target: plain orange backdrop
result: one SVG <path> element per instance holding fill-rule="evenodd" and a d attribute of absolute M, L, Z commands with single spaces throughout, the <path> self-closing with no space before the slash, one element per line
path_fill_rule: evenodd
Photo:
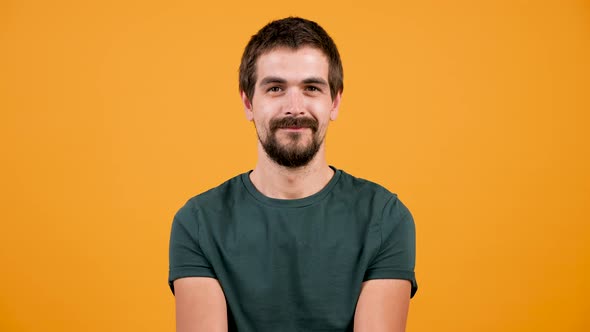
<path fill-rule="evenodd" d="M 413 212 L 417 226 L 418 254 L 416 271 L 420 289 L 411 304 L 408 326 L 409 332 L 528 331 L 589 331 L 590 229 L 590 156 L 590 4 L 586 1 L 296 1 L 207 2 L 189 1 L 2 1 L 0 5 L 0 140 L 1 144 L 0 331 L 174 331 L 174 299 L 167 285 L 169 233 L 173 214 L 189 198 L 255 166 L 256 138 L 252 124 L 245 121 L 237 87 L 237 71 L 241 53 L 250 36 L 271 20 L 295 14 L 318 21 L 333 36 L 344 61 L 345 87 L 339 119 L 331 124 L 327 142 L 329 163 L 354 175 L 376 181 L 397 193 Z"/>

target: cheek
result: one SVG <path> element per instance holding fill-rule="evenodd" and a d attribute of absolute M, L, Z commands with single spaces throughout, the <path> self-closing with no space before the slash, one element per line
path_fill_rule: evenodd
<path fill-rule="evenodd" d="M 308 109 L 312 110 L 314 114 L 315 114 L 319 117 L 329 117 L 332 109 L 332 103 L 330 99 L 329 98 L 325 99 L 324 98 L 320 99 L 310 100 L 308 105 Z"/>
<path fill-rule="evenodd" d="M 269 120 L 259 114 L 256 114 L 256 112 L 254 112 L 254 117 L 253 122 L 258 132 L 266 132 L 268 127 Z"/>
<path fill-rule="evenodd" d="M 272 116 L 272 112 L 273 108 L 267 103 L 258 103 L 257 105 L 256 101 L 253 105 L 252 111 L 254 122 L 255 120 L 258 124 L 262 124 L 268 121 Z"/>

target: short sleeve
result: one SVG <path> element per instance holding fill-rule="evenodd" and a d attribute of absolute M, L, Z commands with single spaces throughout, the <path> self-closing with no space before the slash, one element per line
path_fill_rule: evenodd
<path fill-rule="evenodd" d="M 405 205 L 394 195 L 385 205 L 381 220 L 381 244 L 379 250 L 369 265 L 364 277 L 364 281 L 372 279 L 403 279 L 408 280 L 412 283 L 411 292 L 411 297 L 413 297 L 418 288 L 414 270 L 415 266 L 416 248 L 415 224 L 412 215 Z"/>
<path fill-rule="evenodd" d="M 197 216 L 192 202 L 188 201 L 176 214 L 173 220 L 172 224 L 169 247 L 169 272 L 168 281 L 170 289 L 174 293 L 173 281 L 183 277 L 211 277 L 215 278 L 216 276 L 209 262 L 203 253 L 199 243 L 199 228 Z"/>

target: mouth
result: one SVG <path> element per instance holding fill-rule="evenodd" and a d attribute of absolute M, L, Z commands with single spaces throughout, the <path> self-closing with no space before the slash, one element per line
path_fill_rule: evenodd
<path fill-rule="evenodd" d="M 290 127 L 282 127 L 278 129 L 281 129 L 291 131 L 300 131 L 306 129 L 310 129 L 307 127 L 297 127 L 294 126 Z"/>

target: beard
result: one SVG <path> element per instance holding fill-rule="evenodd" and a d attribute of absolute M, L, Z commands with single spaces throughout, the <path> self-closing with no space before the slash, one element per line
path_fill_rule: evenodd
<path fill-rule="evenodd" d="M 323 138 L 319 136 L 318 131 L 319 126 L 316 119 L 305 117 L 286 117 L 278 119 L 270 120 L 269 129 L 264 139 L 258 134 L 259 141 L 267 155 L 277 164 L 289 168 L 298 168 L 306 165 L 314 158 L 322 144 Z M 277 131 L 282 128 L 287 128 L 289 127 L 309 128 L 311 131 L 311 141 L 307 144 L 301 144 L 307 135 L 303 132 L 289 132 L 285 134 L 289 142 L 281 144 L 277 137 Z"/>

